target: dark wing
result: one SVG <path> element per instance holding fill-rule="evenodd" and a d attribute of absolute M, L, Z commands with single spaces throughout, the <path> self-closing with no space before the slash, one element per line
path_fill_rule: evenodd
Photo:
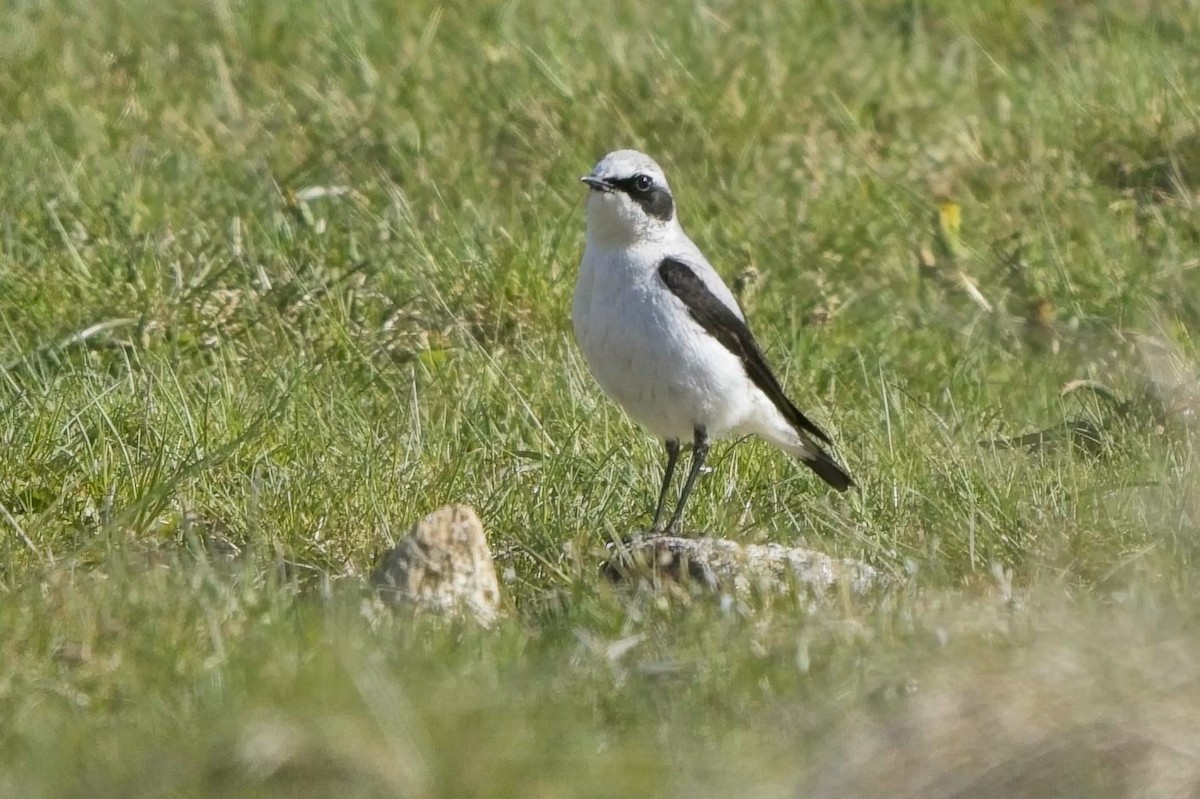
<path fill-rule="evenodd" d="M 658 269 L 659 276 L 668 289 L 684 303 L 693 319 L 707 332 L 741 360 L 745 371 L 755 385 L 760 388 L 804 440 L 806 433 L 826 443 L 831 443 L 827 435 L 801 413 L 787 397 L 773 374 L 746 323 L 709 290 L 701 278 L 686 263 L 668 258 L 663 260 Z M 854 484 L 852 478 L 817 444 L 808 441 L 807 451 L 800 455 L 802 461 L 835 489 L 844 491 Z"/>
<path fill-rule="evenodd" d="M 724 346 L 741 360 L 746 373 L 752 381 L 772 402 L 783 416 L 798 432 L 803 431 L 826 443 L 831 443 L 829 437 L 813 423 L 789 400 L 770 368 L 746 323 L 711 292 L 700 277 L 686 263 L 667 257 L 659 264 L 658 273 L 667 288 L 684 303 L 693 319 Z"/>

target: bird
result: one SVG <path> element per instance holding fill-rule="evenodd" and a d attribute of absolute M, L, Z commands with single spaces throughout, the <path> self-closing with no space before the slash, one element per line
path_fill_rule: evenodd
<path fill-rule="evenodd" d="M 587 185 L 585 246 L 573 295 L 572 320 L 577 342 L 589 369 L 603 391 L 636 422 L 664 443 L 667 459 L 650 532 L 675 532 L 713 441 L 753 433 L 801 461 L 834 489 L 842 492 L 856 485 L 845 469 L 822 447 L 832 440 L 791 402 L 768 364 L 732 292 L 679 223 L 676 201 L 662 169 L 650 156 L 628 148 L 607 153 L 581 181 Z M 669 521 L 662 525 L 667 498 L 681 450 L 688 443 L 692 450 L 690 468 Z"/>

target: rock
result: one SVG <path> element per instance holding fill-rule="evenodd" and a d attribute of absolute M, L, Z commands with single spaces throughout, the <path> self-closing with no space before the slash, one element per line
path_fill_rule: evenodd
<path fill-rule="evenodd" d="M 691 580 L 718 592 L 742 595 L 752 592 L 789 593 L 799 588 L 807 588 L 819 595 L 838 584 L 843 584 L 856 594 L 863 594 L 881 581 L 881 576 L 872 566 L 850 559 L 837 559 L 813 550 L 776 544 L 741 544 L 726 539 L 682 537 L 652 534 L 636 537 L 619 545 L 618 550 L 603 566 L 604 573 L 618 581 L 649 570 L 654 577 L 667 577 L 679 582 Z"/>
<path fill-rule="evenodd" d="M 384 556 L 370 579 L 383 597 L 398 604 L 410 603 L 421 609 L 447 615 L 459 614 L 464 608 L 481 624 L 490 625 L 500 613 L 500 591 L 492 557 L 481 522 L 473 509 L 464 505 L 453 505 L 438 509 L 424 518 Z"/>

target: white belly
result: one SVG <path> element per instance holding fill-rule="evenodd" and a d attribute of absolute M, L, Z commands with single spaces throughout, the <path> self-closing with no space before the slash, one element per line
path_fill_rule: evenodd
<path fill-rule="evenodd" d="M 632 418 L 659 438 L 692 441 L 694 428 L 703 427 L 710 438 L 719 438 L 741 429 L 756 408 L 757 390 L 748 379 L 739 359 L 706 333 L 688 314 L 681 302 L 650 272 L 641 281 L 616 269 L 597 268 L 581 272 L 573 309 L 576 337 L 587 362 L 598 383 Z"/>

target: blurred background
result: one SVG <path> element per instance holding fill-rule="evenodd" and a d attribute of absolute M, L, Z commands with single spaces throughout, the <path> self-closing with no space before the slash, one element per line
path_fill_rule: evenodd
<path fill-rule="evenodd" d="M 1197 792 L 1195 538 L 1200 525 L 1195 440 L 1199 398 L 1194 332 L 1200 324 L 1200 94 L 1196 54 L 1200 9 L 1195 2 L 936 2 L 688 3 L 502 2 L 25 0 L 6 4 L 0 32 L 0 792 L 13 795 L 712 796 L 1191 796 Z M 581 175 L 604 153 L 625 146 L 649 152 L 669 172 L 684 226 L 737 291 L 785 385 L 834 439 L 863 491 L 839 500 L 765 446 L 723 446 L 688 510 L 696 533 L 806 547 L 872 564 L 883 577 L 870 595 L 749 594 L 722 601 L 686 590 L 614 589 L 597 576 L 605 542 L 645 524 L 660 466 L 659 445 L 629 424 L 591 382 L 570 335 L 569 304 L 583 239 Z M 412 522 L 449 501 L 478 509 L 501 577 L 505 617 L 494 629 L 385 609 L 365 587 L 365 574 Z"/>

